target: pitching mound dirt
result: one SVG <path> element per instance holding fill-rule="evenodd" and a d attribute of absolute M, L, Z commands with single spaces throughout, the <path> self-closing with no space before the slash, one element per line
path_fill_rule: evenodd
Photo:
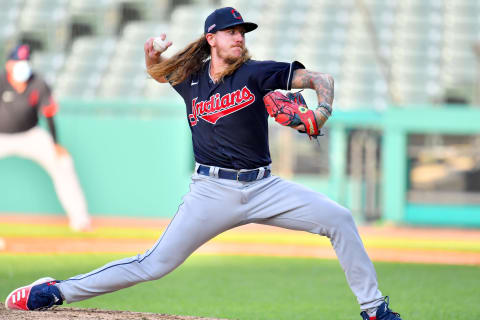
<path fill-rule="evenodd" d="M 5 320 L 85 320 L 93 319 L 98 320 L 178 320 L 227 320 L 225 319 L 209 318 L 186 316 L 180 316 L 160 314 L 134 312 L 91 309 L 67 308 L 61 307 L 53 310 L 45 311 L 28 311 L 6 310 L 2 303 L 0 306 L 0 319 Z"/>

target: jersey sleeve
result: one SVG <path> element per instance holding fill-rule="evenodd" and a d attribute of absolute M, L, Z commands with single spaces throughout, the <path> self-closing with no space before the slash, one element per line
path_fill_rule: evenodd
<path fill-rule="evenodd" d="M 182 82 L 176 85 L 172 86 L 173 87 L 175 91 L 181 95 L 184 100 L 188 100 L 188 95 L 190 91 L 190 82 L 191 76 L 189 76 Z"/>
<path fill-rule="evenodd" d="M 279 89 L 286 90 L 290 90 L 292 85 L 292 80 L 294 71 L 298 69 L 305 69 L 304 65 L 298 61 L 294 61 L 290 63 L 270 61 L 264 61 L 259 63 L 258 71 L 254 73 L 257 80 L 260 88 L 266 91 L 269 91 Z"/>
<path fill-rule="evenodd" d="M 41 113 L 47 118 L 50 118 L 54 116 L 58 111 L 58 106 L 52 95 L 51 89 L 50 88 L 46 82 L 42 80 L 41 83 L 39 93 L 39 97 L 38 108 Z"/>

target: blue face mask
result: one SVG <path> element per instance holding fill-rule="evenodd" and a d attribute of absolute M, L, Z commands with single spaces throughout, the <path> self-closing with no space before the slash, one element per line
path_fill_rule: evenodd
<path fill-rule="evenodd" d="M 32 73 L 32 71 L 28 61 L 24 60 L 15 63 L 12 72 L 13 79 L 18 82 L 26 82 L 30 77 Z"/>

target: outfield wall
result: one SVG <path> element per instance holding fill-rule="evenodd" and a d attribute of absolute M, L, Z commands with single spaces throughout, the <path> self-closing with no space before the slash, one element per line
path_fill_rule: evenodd
<path fill-rule="evenodd" d="M 188 191 L 189 173 L 192 169 L 192 155 L 189 143 L 190 133 L 183 115 L 183 108 L 173 104 L 166 104 L 159 108 L 157 103 L 145 102 L 141 104 L 121 101 L 111 103 L 62 101 L 62 111 L 56 118 L 60 140 L 72 154 L 80 181 L 88 201 L 89 210 L 94 215 L 171 216 L 175 213 L 183 195 Z M 59 213 L 63 211 L 56 197 L 51 180 L 43 170 L 33 162 L 16 158 L 0 159 L 0 212 Z"/>
<path fill-rule="evenodd" d="M 188 192 L 189 180 L 193 167 L 193 158 L 191 148 L 191 138 L 182 101 L 84 101 L 66 100 L 61 102 L 62 110 L 56 119 L 61 141 L 73 155 L 79 177 L 87 198 L 90 212 L 94 215 L 154 216 L 171 217 L 175 213 L 183 195 Z M 346 155 L 348 130 L 359 128 L 369 128 L 383 131 L 382 148 L 382 215 L 384 220 L 399 223 L 466 226 L 480 226 L 480 206 L 470 205 L 446 205 L 409 203 L 406 196 L 407 180 L 406 150 L 407 134 L 415 133 L 480 134 L 480 110 L 473 108 L 436 108 L 425 106 L 412 106 L 405 109 L 393 107 L 381 113 L 370 110 L 347 111 L 337 111 L 328 123 L 330 131 L 330 176 L 297 176 L 293 179 L 329 196 L 347 207 L 355 210 L 349 186 L 353 183 L 346 174 Z M 61 214 L 63 211 L 53 190 L 53 185 L 44 171 L 32 162 L 16 158 L 0 159 L 0 212 L 16 212 Z"/>

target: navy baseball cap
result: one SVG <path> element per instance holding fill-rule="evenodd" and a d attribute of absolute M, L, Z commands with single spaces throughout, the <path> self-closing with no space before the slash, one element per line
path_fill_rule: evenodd
<path fill-rule="evenodd" d="M 231 7 L 226 7 L 217 9 L 208 16 L 205 21 L 204 32 L 205 34 L 210 33 L 214 33 L 217 31 L 226 29 L 235 26 L 241 25 L 245 27 L 245 31 L 248 32 L 255 30 L 258 26 L 257 24 L 250 22 L 244 22 L 242 17 L 239 12 L 235 9 Z"/>
<path fill-rule="evenodd" d="M 29 60 L 30 58 L 30 48 L 28 45 L 24 44 L 19 44 L 12 50 L 8 56 L 8 60 Z"/>

